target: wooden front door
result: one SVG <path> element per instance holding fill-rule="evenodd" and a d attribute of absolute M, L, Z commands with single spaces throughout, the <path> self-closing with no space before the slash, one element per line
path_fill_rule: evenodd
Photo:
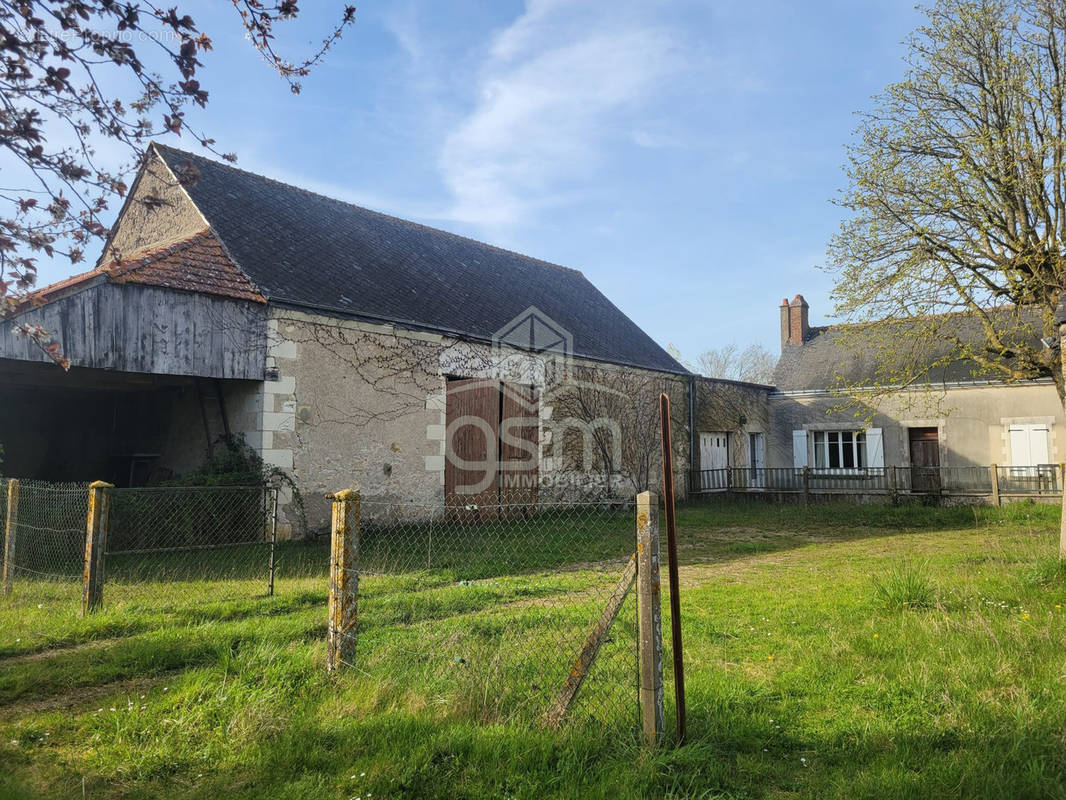
<path fill-rule="evenodd" d="M 914 492 L 937 492 L 941 489 L 938 428 L 908 428 L 910 449 L 911 471 L 911 487 Z"/>

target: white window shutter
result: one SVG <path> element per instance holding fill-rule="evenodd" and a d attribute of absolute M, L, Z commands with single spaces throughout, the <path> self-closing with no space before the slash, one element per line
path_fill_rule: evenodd
<path fill-rule="evenodd" d="M 795 430 L 792 432 L 794 468 L 801 469 L 808 465 L 807 432 L 804 430 Z"/>
<path fill-rule="evenodd" d="M 1011 465 L 1015 467 L 1031 466 L 1032 464 L 1030 453 L 1029 440 L 1029 432 L 1027 426 L 1017 425 L 1013 425 L 1009 427 L 1009 439 L 1011 454 Z"/>
<path fill-rule="evenodd" d="M 1034 466 L 1049 463 L 1048 428 L 1046 425 L 1033 425 L 1030 430 L 1030 437 L 1029 441 L 1030 457 Z"/>
<path fill-rule="evenodd" d="M 884 468 L 885 462 L 883 440 L 883 432 L 881 428 L 868 428 L 866 431 L 866 440 L 867 466 L 873 468 Z"/>

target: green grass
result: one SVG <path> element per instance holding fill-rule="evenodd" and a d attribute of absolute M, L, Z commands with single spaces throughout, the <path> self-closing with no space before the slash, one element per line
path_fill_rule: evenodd
<path fill-rule="evenodd" d="M 283 549 L 277 597 L 264 598 L 261 574 L 241 575 L 233 562 L 215 561 L 216 593 L 206 596 L 187 558 L 167 565 L 167 589 L 136 584 L 137 569 L 118 566 L 102 613 L 81 620 L 70 586 L 24 585 L 0 604 L 0 797 L 286 797 L 329 798 L 452 797 L 1033 797 L 1066 797 L 1066 572 L 1057 561 L 1058 509 L 1021 503 L 1001 509 L 734 504 L 683 508 L 678 515 L 690 739 L 684 747 L 640 748 L 619 698 L 631 697 L 633 609 L 627 605 L 567 729 L 551 734 L 536 723 L 615 576 L 619 542 L 631 535 L 629 521 L 606 519 L 569 529 L 519 522 L 499 526 L 491 549 L 460 528 L 434 546 L 435 556 L 423 564 L 426 542 L 410 540 L 408 552 L 368 539 L 365 556 L 402 574 L 363 579 L 358 668 L 332 678 L 325 673 L 325 583 L 322 544 L 290 544 Z"/>

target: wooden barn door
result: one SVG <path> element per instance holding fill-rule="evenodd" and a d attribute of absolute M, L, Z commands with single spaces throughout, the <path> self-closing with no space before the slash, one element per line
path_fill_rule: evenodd
<path fill-rule="evenodd" d="M 507 384 L 502 394 L 501 415 L 501 471 L 500 501 L 505 510 L 521 514 L 536 505 L 537 500 L 539 473 L 539 409 L 536 389 L 532 387 Z"/>
<path fill-rule="evenodd" d="M 520 514 L 536 506 L 538 494 L 539 464 L 539 418 L 538 397 L 535 388 L 477 379 L 451 379 L 447 381 L 445 484 L 446 504 L 452 511 L 451 517 L 461 519 L 484 519 L 498 517 L 501 505 Z"/>
<path fill-rule="evenodd" d="M 447 381 L 445 484 L 446 502 L 449 507 L 461 511 L 465 506 L 475 505 L 480 508 L 475 516 L 484 517 L 495 511 L 499 496 L 499 445 L 500 391 L 497 383 L 478 379 L 452 379 Z"/>

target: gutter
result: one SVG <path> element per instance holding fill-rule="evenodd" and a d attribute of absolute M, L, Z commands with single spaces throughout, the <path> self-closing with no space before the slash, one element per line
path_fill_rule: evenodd
<path fill-rule="evenodd" d="M 1054 380 L 1049 377 L 1042 377 L 1008 383 L 1000 380 L 993 380 L 954 382 L 949 382 L 908 387 L 878 386 L 851 387 L 839 390 L 830 390 L 820 389 L 773 391 L 768 394 L 769 398 L 802 397 L 840 397 L 867 392 L 874 393 L 905 392 L 926 392 L 944 389 L 978 388 L 990 386 L 1011 387 L 1033 385 L 1053 384 Z"/>

